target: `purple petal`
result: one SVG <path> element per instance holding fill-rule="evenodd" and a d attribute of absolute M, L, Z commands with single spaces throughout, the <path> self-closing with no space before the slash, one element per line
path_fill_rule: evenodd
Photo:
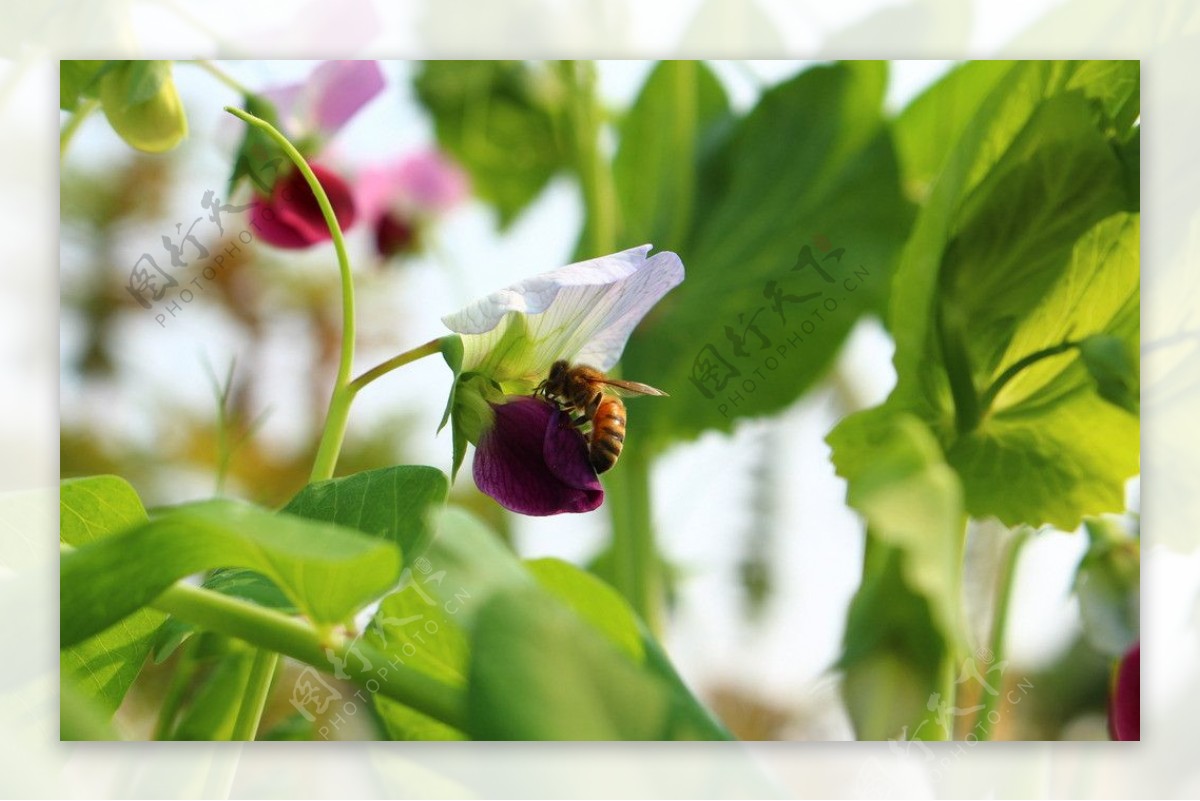
<path fill-rule="evenodd" d="M 1109 703 L 1109 733 L 1112 740 L 1123 740 L 1136 741 L 1140 740 L 1140 642 L 1130 649 L 1116 666 Z"/>
<path fill-rule="evenodd" d="M 257 233 L 262 240 L 277 247 L 291 249 L 301 249 L 332 238 L 318 203 L 302 173 L 294 169 L 276 181 L 270 198 L 255 197 L 250 217 Z M 327 168 L 313 164 L 311 168 L 327 194 L 339 223 L 344 231 L 354 224 L 356 212 L 350 188 L 342 178 Z"/>
<path fill-rule="evenodd" d="M 309 79 L 313 115 L 313 119 L 320 133 L 326 137 L 332 136 L 369 101 L 382 91 L 385 81 L 377 61 L 327 61 L 318 66 Z"/>
<path fill-rule="evenodd" d="M 473 467 L 473 475 L 478 488 L 510 511 L 535 516 L 592 511 L 603 502 L 604 492 L 589 462 L 587 445 L 582 433 L 572 425 L 568 416 L 550 403 L 531 397 L 521 397 L 500 405 L 493 405 L 495 424 L 478 442 Z"/>

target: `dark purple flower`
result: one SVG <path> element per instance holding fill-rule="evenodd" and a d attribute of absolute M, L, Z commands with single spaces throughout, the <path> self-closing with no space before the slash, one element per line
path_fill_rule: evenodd
<path fill-rule="evenodd" d="M 417 246 L 419 232 L 412 221 L 390 214 L 385 214 L 374 224 L 374 235 L 376 251 L 380 256 L 387 258 L 396 255 L 413 252 Z"/>
<path fill-rule="evenodd" d="M 508 510 L 532 516 L 543 516 L 568 512 L 574 513 L 591 511 L 601 505 L 605 493 L 589 461 L 587 444 L 582 433 L 573 425 L 568 415 L 552 404 L 536 397 L 520 396 L 501 404 L 491 404 L 495 423 L 478 440 L 472 472 L 477 486 Z"/>
<path fill-rule="evenodd" d="M 1116 665 L 1112 680 L 1109 704 L 1109 717 L 1108 722 L 1110 739 L 1117 740 L 1140 741 L 1140 643 L 1136 643 Z"/>
<path fill-rule="evenodd" d="M 316 198 L 302 173 L 293 169 L 276 181 L 269 198 L 256 195 L 252 202 L 251 219 L 255 231 L 264 242 L 281 248 L 302 249 L 332 238 Z M 346 231 L 356 220 L 356 208 L 350 186 L 333 171 L 312 163 L 311 168 L 325 191 L 341 228 Z"/>

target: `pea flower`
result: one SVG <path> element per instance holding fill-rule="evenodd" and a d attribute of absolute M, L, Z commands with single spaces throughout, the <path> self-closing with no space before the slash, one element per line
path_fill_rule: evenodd
<path fill-rule="evenodd" d="M 472 474 L 479 489 L 513 512 L 537 516 L 594 510 L 603 502 L 603 489 L 589 461 L 587 442 L 568 414 L 533 392 L 557 359 L 608 370 L 616 364 L 633 329 L 664 295 L 683 280 L 685 270 L 677 254 L 665 251 L 649 256 L 651 244 L 569 265 L 525 280 L 491 294 L 442 319 L 445 325 L 460 336 L 463 352 L 450 408 L 456 439 L 476 443 Z M 461 457 L 456 444 L 455 468 Z"/>
<path fill-rule="evenodd" d="M 407 155 L 392 162 L 368 168 L 361 173 L 356 182 L 357 202 L 363 221 L 371 228 L 377 252 L 383 259 L 420 250 L 422 234 L 432 222 L 463 201 L 469 192 L 468 180 L 464 172 L 444 155 L 434 150 Z"/>
<path fill-rule="evenodd" d="M 293 168 L 275 181 L 269 197 L 256 196 L 252 202 L 251 223 L 262 240 L 276 247 L 288 249 L 303 249 L 330 239 L 331 235 L 316 197 L 303 174 Z M 318 164 L 310 164 L 310 168 L 325 191 L 340 226 L 346 231 L 358 218 L 351 188 L 335 171 Z"/>
<path fill-rule="evenodd" d="M 282 127 L 305 156 L 329 198 L 336 217 L 343 230 L 350 228 L 358 217 L 352 190 L 346 180 L 331 168 L 311 162 L 327 143 L 360 109 L 384 88 L 384 78 L 376 61 L 327 61 L 318 66 L 305 82 L 265 90 L 261 95 L 273 103 Z M 256 195 L 252 202 L 251 219 L 259 236 L 266 242 L 280 248 L 301 249 L 331 239 L 316 199 L 303 176 L 281 159 L 283 173 L 274 181 L 269 196 Z"/>
<path fill-rule="evenodd" d="M 1140 643 L 1135 643 L 1116 665 L 1113 673 L 1110 691 L 1108 724 L 1110 737 L 1114 740 L 1140 740 Z"/>

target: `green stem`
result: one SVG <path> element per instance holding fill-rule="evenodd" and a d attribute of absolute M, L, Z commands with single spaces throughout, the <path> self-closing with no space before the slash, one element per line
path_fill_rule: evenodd
<path fill-rule="evenodd" d="M 356 393 L 346 386 L 336 386 L 331 397 L 321 437 L 310 475 L 310 483 L 329 479 L 333 477 L 336 464 L 344 438 L 351 406 Z"/>
<path fill-rule="evenodd" d="M 313 482 L 332 478 L 347 426 L 351 405 L 359 390 L 383 375 L 404 365 L 440 351 L 443 339 L 435 339 L 407 352 L 398 355 L 380 364 L 354 379 L 336 387 L 331 398 L 325 424 L 310 478 Z"/>
<path fill-rule="evenodd" d="M 198 638 L 192 637 L 180 648 L 180 655 L 173 671 L 156 724 L 153 739 L 160 741 L 169 739 L 179 710 L 196 668 L 194 652 Z"/>
<path fill-rule="evenodd" d="M 600 137 L 603 120 L 603 111 L 596 88 L 596 72 L 594 63 L 565 61 L 560 66 L 566 82 L 571 89 L 568 109 L 571 143 L 585 205 L 585 224 L 580 246 L 583 255 L 589 258 L 616 250 L 618 210 L 611 166 L 600 151 Z"/>
<path fill-rule="evenodd" d="M 60 133 L 60 162 L 64 159 L 70 143 L 87 117 L 101 105 L 98 99 L 89 99 L 80 103 L 70 117 Z"/>
<path fill-rule="evenodd" d="M 998 578 L 997 591 L 989 648 L 994 661 L 1003 662 L 1005 635 L 1016 568 L 1021 550 L 1032 534 L 1032 529 L 1023 525 L 1012 537 Z M 990 718 L 998 703 L 1000 696 L 999 688 L 996 693 L 986 693 L 983 708 L 980 712 L 974 730 L 980 740 L 989 740 L 992 734 L 993 724 Z"/>
<path fill-rule="evenodd" d="M 338 659 L 352 681 L 460 730 L 466 727 L 465 697 L 462 690 L 443 683 L 396 660 L 389 660 L 365 642 L 330 641 L 315 628 L 299 619 L 222 594 L 178 582 L 162 593 L 151 605 L 155 608 L 201 628 L 241 639 L 261 649 L 285 655 L 321 670 L 327 670 Z M 377 686 L 372 689 L 367 682 L 375 682 Z"/>
<path fill-rule="evenodd" d="M 989 386 L 980 399 L 981 413 L 986 414 L 997 396 L 1006 384 L 1022 371 L 1037 362 L 1044 359 L 1059 355 L 1071 349 L 1078 347 L 1080 343 L 1073 341 L 1065 341 L 1059 344 L 1037 351 L 1024 357 L 1013 364 L 1008 368 Z"/>
<path fill-rule="evenodd" d="M 980 407 L 969 358 L 962 335 L 963 327 L 958 313 L 944 305 L 939 305 L 937 314 L 936 325 L 944 362 L 955 408 L 956 429 L 960 435 L 973 431 L 981 419 Z"/>
<path fill-rule="evenodd" d="M 244 96 L 254 96 L 256 93 L 246 87 L 227 73 L 208 60 L 202 59 L 199 59 L 188 62 L 200 67 L 206 71 L 226 86 L 238 93 Z"/>
<path fill-rule="evenodd" d="M 234 741 L 253 741 L 256 737 L 271 685 L 274 680 L 279 661 L 279 655 L 272 651 L 257 649 L 255 654 L 242 700 L 230 739 Z"/>
<path fill-rule="evenodd" d="M 389 359 L 357 377 L 348 384 L 348 388 L 356 393 L 368 384 L 389 372 L 419 359 L 441 352 L 444 338 L 438 338 Z"/>
<path fill-rule="evenodd" d="M 954 721 L 956 716 L 951 715 L 947 721 L 941 718 L 941 709 L 948 709 L 952 710 L 957 708 L 958 671 L 962 650 L 960 646 L 962 625 L 961 618 L 957 618 L 948 624 L 952 626 L 952 631 L 946 633 L 945 649 L 938 667 L 937 682 L 940 703 L 937 709 L 930 710 L 925 719 L 931 724 L 927 729 L 923 725 L 921 728 L 935 734 L 932 738 L 921 738 L 954 740 Z M 957 608 L 961 611 L 963 565 L 969 518 L 962 514 L 958 528 L 961 533 L 955 546 L 954 562 L 957 568 L 952 590 L 954 598 L 960 600 Z M 948 729 L 942 728 L 943 724 L 947 724 Z"/>
<path fill-rule="evenodd" d="M 658 556 L 654 542 L 649 481 L 649 463 L 643 450 L 629 449 L 623 455 L 609 482 L 612 487 L 609 500 L 613 531 L 612 552 L 615 584 L 655 635 L 661 634 L 660 608 L 661 588 Z M 595 65 L 590 62 L 564 61 L 558 65 L 566 85 L 570 87 L 570 102 L 567 109 L 570 144 L 580 182 L 585 209 L 585 223 L 578 255 L 590 257 L 614 251 L 617 244 L 618 210 L 611 166 L 600 150 L 600 140 L 604 114 L 597 90 Z"/>
<path fill-rule="evenodd" d="M 304 176 L 317 201 L 331 236 L 337 256 L 341 280 L 342 308 L 342 339 L 338 370 L 321 438 L 310 479 L 316 481 L 332 477 L 343 439 L 354 391 L 347 391 L 354 358 L 355 330 L 354 290 L 351 269 L 343 234 L 327 194 L 305 159 L 290 141 L 271 124 L 241 109 L 226 105 L 225 110 L 247 123 L 264 131 L 277 143 Z"/>
<path fill-rule="evenodd" d="M 646 453 L 628 448 L 612 474 L 609 501 L 613 530 L 612 551 L 614 586 L 629 602 L 655 636 L 661 636 L 660 604 L 661 590 L 660 564 L 654 539 L 650 491 L 650 466 Z"/>

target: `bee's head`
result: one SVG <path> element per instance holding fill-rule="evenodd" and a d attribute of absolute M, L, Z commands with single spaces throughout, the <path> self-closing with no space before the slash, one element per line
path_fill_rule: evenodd
<path fill-rule="evenodd" d="M 554 385 L 561 384 L 565 378 L 569 368 L 568 362 L 564 360 L 558 360 L 552 364 L 547 379 L 547 383 Z"/>
<path fill-rule="evenodd" d="M 540 383 L 535 391 L 536 393 L 544 396 L 555 395 L 561 393 L 565 384 L 565 379 L 570 365 L 564 360 L 559 360 L 553 363 L 545 379 Z"/>

